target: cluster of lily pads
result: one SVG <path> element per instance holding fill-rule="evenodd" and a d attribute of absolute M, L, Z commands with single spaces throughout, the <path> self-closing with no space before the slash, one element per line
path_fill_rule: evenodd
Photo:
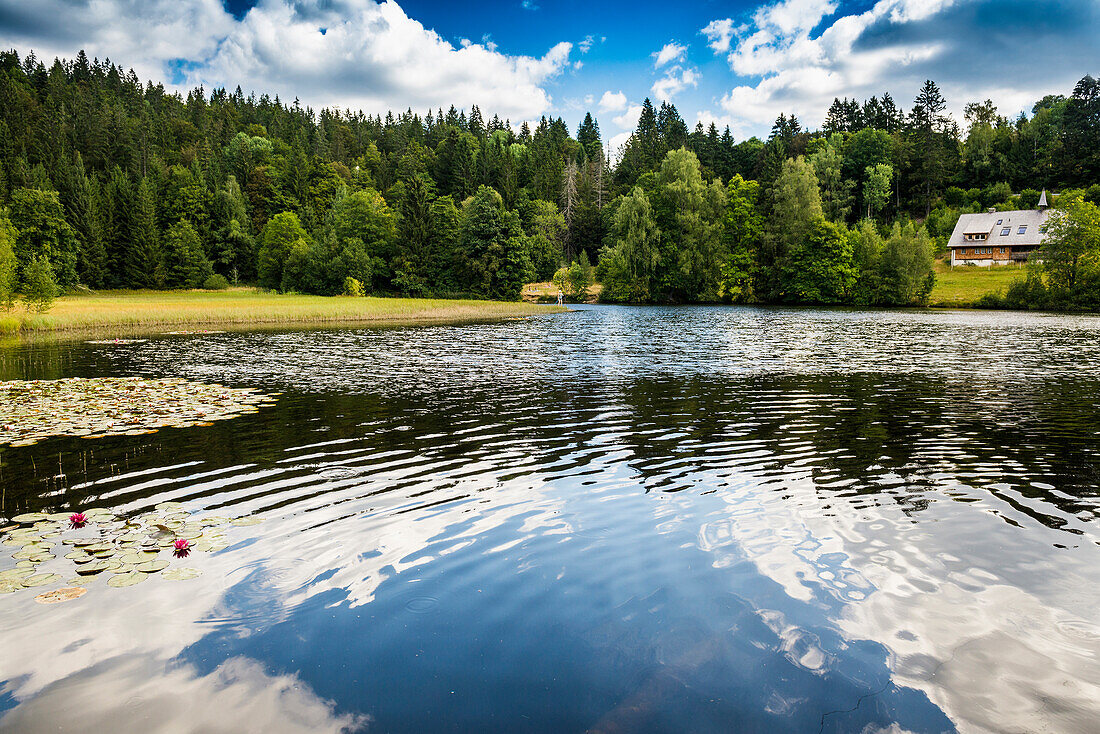
<path fill-rule="evenodd" d="M 113 339 L 86 340 L 85 343 L 93 345 L 121 345 L 138 344 L 147 342 L 147 339 L 138 339 L 140 338 L 126 339 L 116 338 Z"/>
<path fill-rule="evenodd" d="M 0 595 L 64 582 L 66 586 L 40 594 L 35 601 L 47 604 L 72 600 L 86 593 L 87 585 L 98 577 L 107 576 L 106 586 L 125 587 L 141 583 L 154 573 L 167 580 L 189 580 L 201 575 L 201 570 L 193 567 L 172 567 L 173 560 L 188 558 L 194 553 L 215 552 L 229 547 L 224 528 L 258 524 L 260 519 L 252 517 L 205 516 L 193 517 L 178 501 L 156 504 L 154 511 L 123 519 L 106 508 L 92 508 L 76 513 L 27 513 L 10 519 L 13 524 L 0 528 L 0 543 L 19 548 L 11 554 L 16 566 L 0 572 Z"/>
<path fill-rule="evenodd" d="M 276 397 L 263 394 L 251 388 L 232 388 L 214 384 L 205 384 L 178 378 L 120 378 L 108 377 L 0 382 L 0 445 L 29 446 L 47 438 L 58 436 L 77 436 L 90 439 L 111 435 L 139 435 L 167 427 L 188 427 L 236 417 L 274 403 Z"/>
<path fill-rule="evenodd" d="M 203 335 L 220 334 L 227 333 L 223 330 L 210 330 L 203 329 L 199 330 L 185 330 L 167 331 L 161 333 L 168 335 Z"/>

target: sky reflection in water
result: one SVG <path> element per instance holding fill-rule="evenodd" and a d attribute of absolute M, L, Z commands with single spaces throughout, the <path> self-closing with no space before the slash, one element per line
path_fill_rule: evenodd
<path fill-rule="evenodd" d="M 286 392 L 276 407 L 214 426 L 98 440 L 59 439 L 0 454 L 4 512 L 99 505 L 136 513 L 164 500 L 183 500 L 189 509 L 263 515 L 264 525 L 230 530 L 228 550 L 202 558 L 200 579 L 107 590 L 100 581 L 82 600 L 40 608 L 28 593 L 0 597 L 0 731 L 89 730 L 106 721 L 123 730 L 239 731 L 241 727 L 285 731 L 909 731 L 1088 730 L 1100 715 L 1100 555 L 1097 548 L 1100 319 L 1012 314 L 865 312 L 708 308 L 600 309 L 493 325 L 167 337 L 125 347 L 31 345 L 0 354 L 0 376 L 28 378 L 114 374 L 171 375 Z"/>

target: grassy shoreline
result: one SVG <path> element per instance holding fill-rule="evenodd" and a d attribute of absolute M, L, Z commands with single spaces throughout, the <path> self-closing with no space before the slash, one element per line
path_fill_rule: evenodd
<path fill-rule="evenodd" d="M 992 293 L 1004 294 L 1009 286 L 1015 279 L 1026 276 L 1026 267 L 1022 265 L 996 265 L 987 267 L 967 266 L 957 266 L 953 268 L 944 262 L 936 262 L 935 267 L 936 282 L 929 299 L 929 305 L 934 308 L 973 308 L 982 296 Z"/>
<path fill-rule="evenodd" d="M 556 312 L 563 309 L 526 303 L 470 300 L 330 297 L 265 293 L 252 289 L 237 288 L 226 291 L 107 291 L 89 295 L 72 295 L 59 298 L 47 314 L 29 313 L 18 307 L 10 312 L 0 312 L 0 334 L 12 336 L 59 332 L 123 330 L 129 333 L 166 328 L 317 324 L 328 325 L 343 323 L 383 324 L 487 320 Z"/>

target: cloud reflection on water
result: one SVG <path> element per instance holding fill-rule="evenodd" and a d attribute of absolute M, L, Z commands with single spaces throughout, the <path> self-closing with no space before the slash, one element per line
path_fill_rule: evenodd
<path fill-rule="evenodd" d="M 289 391 L 276 408 L 222 427 L 97 444 L 92 472 L 133 468 L 68 490 L 135 510 L 165 498 L 269 518 L 212 561 L 205 577 L 165 592 L 153 580 L 82 618 L 26 607 L 25 619 L 0 614 L 4 637 L 26 636 L 0 671 L 21 707 L 116 655 L 174 661 L 205 681 L 227 658 L 254 660 L 277 677 L 287 670 L 339 711 L 378 714 L 386 729 L 409 730 L 429 721 L 524 724 L 541 716 L 542 730 L 601 729 L 725 731 L 733 719 L 746 731 L 913 729 L 1011 730 L 1016 724 L 1085 732 L 1098 715 L 1097 548 L 1095 526 L 1096 389 L 1078 374 L 1100 364 L 1092 335 L 1100 320 L 1025 315 L 868 313 L 726 309 L 599 309 L 562 318 L 495 325 L 237 335 L 153 341 L 136 349 L 94 354 L 95 369 L 174 374 Z M 981 377 L 967 373 L 977 354 L 989 368 Z"/>

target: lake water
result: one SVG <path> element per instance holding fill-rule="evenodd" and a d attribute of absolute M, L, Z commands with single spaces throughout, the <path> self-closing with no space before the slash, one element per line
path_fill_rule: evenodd
<path fill-rule="evenodd" d="M 203 577 L 114 589 L 97 579 L 83 598 L 53 606 L 35 605 L 32 592 L 0 595 L 0 731 L 393 732 L 1097 732 L 1100 709 L 1100 318 L 1007 313 L 584 307 L 574 312 L 495 324 L 169 336 L 134 345 L 34 344 L 0 350 L 0 379 L 119 375 L 174 376 L 283 393 L 274 407 L 214 425 L 92 440 L 53 439 L 32 447 L 0 449 L 1 516 L 96 505 L 135 515 L 171 499 L 198 513 L 256 514 L 262 525 L 228 528 L 229 548 L 192 559 Z"/>

